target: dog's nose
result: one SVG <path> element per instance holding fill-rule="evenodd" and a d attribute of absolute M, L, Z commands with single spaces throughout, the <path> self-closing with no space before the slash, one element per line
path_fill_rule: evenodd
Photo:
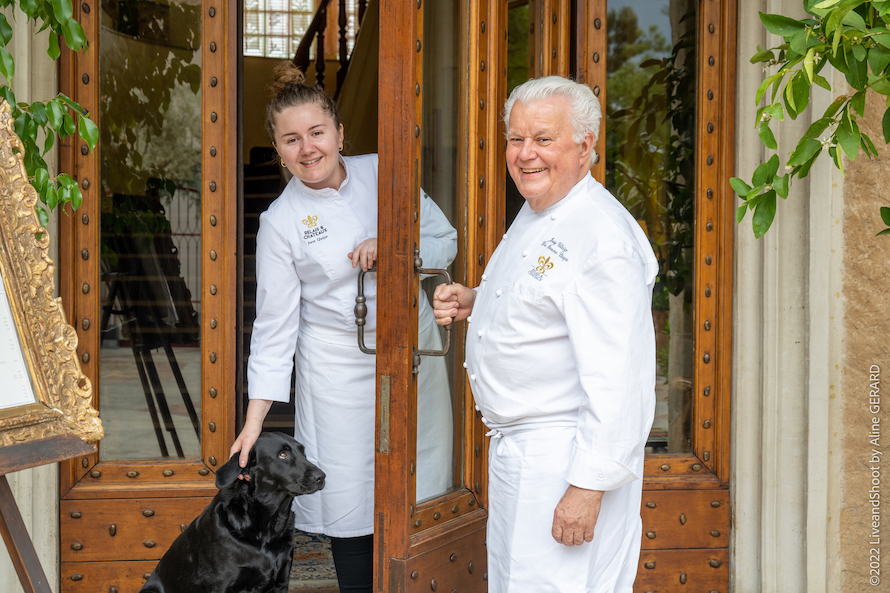
<path fill-rule="evenodd" d="M 324 484 L 325 476 L 324 472 L 319 469 L 317 469 L 312 472 L 311 481 L 316 484 L 320 485 Z"/>

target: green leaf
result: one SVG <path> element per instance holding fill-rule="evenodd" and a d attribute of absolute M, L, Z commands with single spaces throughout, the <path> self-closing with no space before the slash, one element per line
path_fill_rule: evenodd
<path fill-rule="evenodd" d="M 769 114 L 772 118 L 780 121 L 784 121 L 784 111 L 781 103 L 777 102 L 763 108 L 763 112 Z"/>
<path fill-rule="evenodd" d="M 844 24 L 854 28 L 864 33 L 867 32 L 867 27 L 865 21 L 856 11 L 850 10 L 844 17 L 841 22 Z"/>
<path fill-rule="evenodd" d="M 30 105 L 30 111 L 34 119 L 39 125 L 44 126 L 48 122 L 47 118 L 46 107 L 44 103 L 40 101 L 36 101 Z"/>
<path fill-rule="evenodd" d="M 825 0 L 813 6 L 814 9 L 827 9 L 832 7 L 839 3 L 842 0 Z"/>
<path fill-rule="evenodd" d="M 768 161 L 763 163 L 756 168 L 752 180 L 754 185 L 757 186 L 765 185 L 771 181 L 779 167 L 779 159 L 777 155 L 773 155 Z"/>
<path fill-rule="evenodd" d="M 819 86 L 829 91 L 832 90 L 830 85 L 825 78 L 818 74 L 814 73 L 813 78 L 813 82 Z"/>
<path fill-rule="evenodd" d="M 867 53 L 864 47 L 860 44 L 855 43 L 851 45 L 851 50 L 854 57 L 857 62 L 866 60 L 867 56 Z"/>
<path fill-rule="evenodd" d="M 37 13 L 38 7 L 37 0 L 20 0 L 19 5 L 23 12 L 30 18 L 34 18 Z"/>
<path fill-rule="evenodd" d="M 777 148 L 777 143 L 773 133 L 769 127 L 768 122 L 763 122 L 760 126 L 758 131 L 760 139 L 766 147 L 776 151 Z"/>
<path fill-rule="evenodd" d="M 76 126 L 73 118 L 66 112 L 64 115 L 64 119 L 63 128 L 65 136 L 73 136 L 76 131 Z"/>
<path fill-rule="evenodd" d="M 860 116 L 864 115 L 866 95 L 866 91 L 858 91 L 851 99 L 850 104 L 853 110 Z"/>
<path fill-rule="evenodd" d="M 81 25 L 72 19 L 66 22 L 63 26 L 65 44 L 71 49 L 77 51 L 84 47 L 87 41 L 85 33 Z"/>
<path fill-rule="evenodd" d="M 47 52 L 48 55 L 51 59 L 56 60 L 60 57 L 61 53 L 58 35 L 52 30 L 49 34 L 49 42 Z"/>
<path fill-rule="evenodd" d="M 81 206 L 82 202 L 82 194 L 80 188 L 76 184 L 71 187 L 70 194 L 70 202 L 73 210 L 77 210 Z"/>
<path fill-rule="evenodd" d="M 770 191 L 765 194 L 759 204 L 755 208 L 753 216 L 753 228 L 756 239 L 762 237 L 767 231 L 771 225 L 774 219 L 776 211 L 776 191 Z"/>
<path fill-rule="evenodd" d="M 890 228 L 886 228 L 888 229 L 885 229 L 876 234 L 876 236 L 880 236 L 890 234 Z"/>
<path fill-rule="evenodd" d="M 858 152 L 860 144 L 860 136 L 858 127 L 850 118 L 848 113 L 842 120 L 836 131 L 838 142 L 844 152 L 850 160 L 854 160 Z"/>
<path fill-rule="evenodd" d="M 804 60 L 804 69 L 806 73 L 809 83 L 812 84 L 814 75 L 814 58 L 816 50 L 816 47 L 811 47 L 806 53 Z"/>
<path fill-rule="evenodd" d="M 49 0 L 56 18 L 59 22 L 63 24 L 67 21 L 71 20 L 73 16 L 73 7 L 70 0 Z"/>
<path fill-rule="evenodd" d="M 35 205 L 35 208 L 40 225 L 45 228 L 49 223 L 49 217 L 45 209 L 39 205 Z M 45 204 L 45 200 L 41 195 L 41 199 Z"/>
<path fill-rule="evenodd" d="M 876 42 L 885 48 L 890 49 L 890 32 L 879 32 L 881 33 L 873 34 L 871 38 Z"/>
<path fill-rule="evenodd" d="M 748 205 L 747 203 L 743 203 L 737 210 L 735 215 L 736 223 L 739 224 L 743 220 L 745 215 L 747 211 Z"/>
<path fill-rule="evenodd" d="M 800 114 L 806 107 L 809 101 L 810 85 L 803 72 L 798 72 L 792 79 L 792 93 L 794 97 L 794 109 Z"/>
<path fill-rule="evenodd" d="M 844 50 L 845 58 L 848 69 L 845 73 L 848 83 L 856 90 L 863 90 L 867 82 L 867 64 L 866 60 L 857 60 L 852 51 Z"/>
<path fill-rule="evenodd" d="M 0 44 L 4 45 L 8 45 L 11 39 L 12 39 L 13 31 L 7 20 L 6 16 L 0 13 Z"/>
<path fill-rule="evenodd" d="M 44 169 L 38 169 L 35 174 L 34 180 L 32 184 L 38 192 L 42 192 L 46 185 L 49 181 L 49 177 L 48 172 Z"/>
<path fill-rule="evenodd" d="M 842 95 L 834 100 L 829 106 L 826 110 L 823 117 L 828 118 L 833 118 L 843 105 L 848 97 Z"/>
<path fill-rule="evenodd" d="M 842 28 L 835 28 L 834 32 L 832 44 L 832 55 L 836 57 L 842 34 Z"/>
<path fill-rule="evenodd" d="M 786 83 L 784 91 L 784 96 L 787 103 L 790 108 L 789 114 L 792 119 L 796 119 L 796 116 L 798 112 L 794 100 L 793 78 Z"/>
<path fill-rule="evenodd" d="M 800 142 L 795 150 L 792 154 L 787 164 L 793 167 L 802 165 L 816 156 L 822 150 L 822 145 L 820 141 L 812 139 L 805 139 Z"/>
<path fill-rule="evenodd" d="M 760 12 L 760 17 L 766 29 L 770 32 L 783 37 L 792 35 L 797 31 L 805 29 L 806 25 L 800 21 L 782 15 L 768 14 Z"/>
<path fill-rule="evenodd" d="M 733 189 L 739 196 L 743 198 L 748 195 L 752 188 L 748 186 L 746 182 L 740 178 L 736 177 L 730 177 L 730 184 Z"/>
<path fill-rule="evenodd" d="M 886 225 L 890 226 L 890 207 L 881 207 L 880 210 L 881 217 L 883 221 Z"/>
<path fill-rule="evenodd" d="M 5 47 L 0 47 L 0 73 L 4 76 L 7 81 L 12 81 L 14 74 L 15 66 L 13 57 Z"/>
<path fill-rule="evenodd" d="M 64 112 L 63 108 L 56 100 L 52 100 L 47 103 L 48 112 L 47 113 L 49 124 L 56 132 L 60 132 L 63 124 Z"/>
<path fill-rule="evenodd" d="M 786 174 L 785 176 L 777 177 L 773 184 L 773 186 L 777 194 L 784 199 L 787 198 L 789 191 L 790 179 L 790 175 Z"/>
<path fill-rule="evenodd" d="M 48 184 L 46 192 L 44 201 L 49 209 L 52 210 L 58 205 L 58 194 L 56 188 L 52 184 Z"/>
<path fill-rule="evenodd" d="M 830 123 L 830 119 L 824 117 L 817 120 L 810 126 L 805 134 L 804 133 L 803 139 L 818 139 L 819 135 L 827 128 Z"/>
<path fill-rule="evenodd" d="M 767 62 L 775 60 L 775 55 L 773 51 L 769 49 L 760 50 L 750 59 L 750 63 L 755 64 L 753 63 Z"/>
<path fill-rule="evenodd" d="M 79 135 L 88 145 L 91 151 L 94 150 L 97 144 L 99 132 L 98 131 L 97 125 L 88 118 L 79 115 Z"/>
<path fill-rule="evenodd" d="M 872 72 L 876 75 L 881 75 L 884 70 L 890 62 L 890 50 L 882 46 L 877 45 L 869 49 L 867 60 Z"/>
<path fill-rule="evenodd" d="M 861 137 L 868 147 L 872 154 L 877 155 L 877 151 L 873 143 L 868 135 L 864 133 L 861 133 Z"/>
<path fill-rule="evenodd" d="M 63 105 L 67 106 L 79 114 L 84 114 L 85 112 L 84 108 L 78 103 L 74 101 L 62 93 L 59 93 L 53 100 L 60 101 Z"/>
<path fill-rule="evenodd" d="M 55 138 L 55 134 L 51 133 L 48 133 L 45 140 L 43 152 L 44 155 L 53 147 Z"/>
<path fill-rule="evenodd" d="M 763 96 L 770 85 L 774 82 L 778 81 L 784 76 L 784 72 L 780 70 L 779 72 L 768 77 L 762 82 L 756 93 L 755 98 L 755 104 L 759 104 Z"/>

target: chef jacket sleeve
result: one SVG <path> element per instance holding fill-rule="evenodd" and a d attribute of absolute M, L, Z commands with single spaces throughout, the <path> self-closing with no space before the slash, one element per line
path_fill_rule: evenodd
<path fill-rule="evenodd" d="M 457 231 L 452 227 L 447 218 L 438 205 L 421 189 L 420 227 L 420 254 L 423 261 L 423 267 L 441 269 L 447 268 L 457 255 Z"/>
<path fill-rule="evenodd" d="M 595 490 L 613 490 L 640 478 L 637 473 L 654 416 L 654 391 L 655 369 L 654 332 L 651 314 L 651 288 L 647 284 L 647 265 L 631 244 L 616 242 L 602 245 L 583 267 L 563 295 L 564 313 L 573 354 L 585 395 L 584 401 L 579 410 L 577 431 L 567 481 L 577 487 Z"/>
<path fill-rule="evenodd" d="M 290 398 L 292 370 L 300 321 L 301 282 L 296 270 L 291 247 L 264 212 L 260 219 L 261 223 L 257 236 L 256 261 L 257 290 L 256 297 L 256 314 L 251 337 L 251 350 L 248 363 L 249 398 L 287 402 Z"/>

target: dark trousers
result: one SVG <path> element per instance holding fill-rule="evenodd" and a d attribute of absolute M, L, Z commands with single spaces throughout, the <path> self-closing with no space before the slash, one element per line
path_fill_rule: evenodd
<path fill-rule="evenodd" d="M 373 579 L 373 535 L 367 535 L 358 537 L 344 538 L 331 537 L 331 549 L 336 570 L 340 593 L 372 593 Z"/>

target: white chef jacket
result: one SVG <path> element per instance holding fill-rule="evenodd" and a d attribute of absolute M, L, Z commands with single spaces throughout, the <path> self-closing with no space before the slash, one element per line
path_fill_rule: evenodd
<path fill-rule="evenodd" d="M 326 517 L 301 516 L 296 504 L 298 526 L 344 538 L 371 533 L 373 503 L 374 357 L 361 353 L 357 346 L 354 310 L 358 272 L 347 255 L 362 241 L 377 236 L 377 154 L 341 158 L 347 174 L 339 189 L 313 190 L 294 177 L 261 218 L 257 239 L 257 315 L 253 326 L 248 371 L 249 397 L 284 402 L 289 400 L 292 366 L 298 341 L 312 342 L 314 364 L 297 369 L 297 439 L 314 439 L 312 426 L 340 426 L 337 437 L 354 450 L 370 456 L 370 462 L 361 464 L 360 475 L 344 477 L 357 485 L 347 508 L 328 510 Z M 426 268 L 446 268 L 457 252 L 457 234 L 439 208 L 425 193 L 421 197 L 420 251 Z M 308 457 L 328 474 L 328 488 L 302 499 L 333 497 L 340 462 L 310 442 L 304 442 Z M 365 344 L 374 348 L 376 323 L 376 274 L 365 275 L 364 290 L 368 308 L 365 329 Z M 436 330 L 431 308 L 426 298 L 420 298 L 419 326 L 422 336 Z M 335 403 L 317 395 L 327 385 L 353 395 L 354 401 Z M 442 417 L 439 429 L 451 431 L 451 417 Z M 420 372 L 432 371 L 436 361 L 425 360 Z M 444 397 L 448 397 L 448 384 L 443 385 Z M 318 515 L 321 511 L 308 510 L 307 515 Z M 306 434 L 300 434 L 300 425 L 307 427 Z"/>
<path fill-rule="evenodd" d="M 650 302 L 658 265 L 644 232 L 622 205 L 588 174 L 561 201 L 538 213 L 525 204 L 491 258 L 479 285 L 467 332 L 466 365 L 475 401 L 493 437 L 490 449 L 489 587 L 491 592 L 538 591 L 610 591 L 634 576 L 639 552 L 639 501 L 645 444 L 654 416 L 655 351 Z M 607 491 L 602 504 L 612 521 L 600 514 L 594 542 L 573 549 L 553 543 L 549 528 L 553 510 L 569 484 L 587 489 Z M 584 574 L 548 570 L 554 566 L 580 566 Z M 604 566 L 595 566 L 594 552 L 600 556 L 607 550 Z M 552 548 L 553 556 L 545 557 L 544 546 Z"/>

